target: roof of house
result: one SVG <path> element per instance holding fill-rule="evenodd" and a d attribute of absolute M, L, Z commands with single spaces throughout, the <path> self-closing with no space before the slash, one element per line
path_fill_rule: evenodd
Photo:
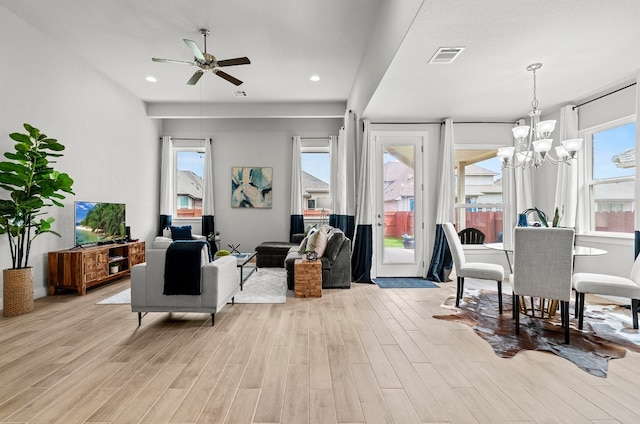
<path fill-rule="evenodd" d="M 203 194 L 203 179 L 191 171 L 178 171 L 177 176 L 177 195 L 186 195 L 192 198 L 198 199 L 202 199 Z"/>

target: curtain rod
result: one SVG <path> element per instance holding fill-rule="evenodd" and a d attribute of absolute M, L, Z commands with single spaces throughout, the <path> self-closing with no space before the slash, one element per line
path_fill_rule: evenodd
<path fill-rule="evenodd" d="M 171 137 L 172 140 L 185 141 L 203 141 L 212 140 L 209 138 L 183 138 Z M 162 137 L 160 137 L 160 140 L 162 140 Z"/>
<path fill-rule="evenodd" d="M 623 87 L 615 90 L 611 92 L 607 93 L 595 98 L 588 101 L 582 103 L 573 107 L 572 110 L 576 110 L 575 109 L 590 103 L 616 93 L 623 90 L 631 87 L 636 85 L 637 83 L 635 82 Z"/>
<path fill-rule="evenodd" d="M 443 125 L 445 122 L 439 121 L 437 122 L 371 122 L 371 124 L 382 125 L 387 125 L 391 124 L 396 125 Z M 454 121 L 453 124 L 503 124 L 514 125 L 514 122 L 492 121 Z"/>
<path fill-rule="evenodd" d="M 326 136 L 322 137 L 298 137 L 302 140 L 319 140 L 330 139 L 330 136 Z M 293 139 L 295 137 L 292 137 L 292 141 Z"/>

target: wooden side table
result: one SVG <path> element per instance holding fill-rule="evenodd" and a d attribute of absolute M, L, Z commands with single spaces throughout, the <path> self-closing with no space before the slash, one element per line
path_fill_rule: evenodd
<path fill-rule="evenodd" d="M 308 261 L 305 259 L 297 259 L 294 263 L 294 293 L 295 297 L 322 297 L 322 264 L 320 260 L 312 261 Z"/>

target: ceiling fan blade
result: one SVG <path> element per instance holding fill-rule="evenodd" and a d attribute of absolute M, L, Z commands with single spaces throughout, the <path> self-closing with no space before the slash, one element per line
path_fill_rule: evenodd
<path fill-rule="evenodd" d="M 217 61 L 217 66 L 221 67 L 239 65 L 249 64 L 251 63 L 248 57 L 240 57 L 231 59 Z"/>
<path fill-rule="evenodd" d="M 194 85 L 197 83 L 204 73 L 204 71 L 200 70 L 199 70 L 195 72 L 192 77 L 188 80 L 187 85 Z"/>
<path fill-rule="evenodd" d="M 224 72 L 219 70 L 215 70 L 215 74 L 237 86 L 241 85 L 243 82 L 232 76 Z"/>
<path fill-rule="evenodd" d="M 194 57 L 202 61 L 206 61 L 205 57 L 197 45 L 193 40 L 185 39 L 183 39 L 183 40 L 187 46 L 191 49 L 194 55 Z"/>
<path fill-rule="evenodd" d="M 156 62 L 169 63 L 181 64 L 184 65 L 195 66 L 196 64 L 192 62 L 183 61 L 167 59 L 156 58 L 152 58 L 152 61 Z"/>

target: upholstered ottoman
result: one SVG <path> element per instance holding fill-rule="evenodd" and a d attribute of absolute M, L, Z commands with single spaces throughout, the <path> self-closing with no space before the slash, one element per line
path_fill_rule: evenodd
<path fill-rule="evenodd" d="M 285 265 L 285 259 L 289 251 L 293 247 L 298 247 L 298 244 L 278 241 L 268 241 L 262 243 L 256 247 L 256 265 L 258 268 L 265 267 L 279 267 L 283 268 Z"/>

